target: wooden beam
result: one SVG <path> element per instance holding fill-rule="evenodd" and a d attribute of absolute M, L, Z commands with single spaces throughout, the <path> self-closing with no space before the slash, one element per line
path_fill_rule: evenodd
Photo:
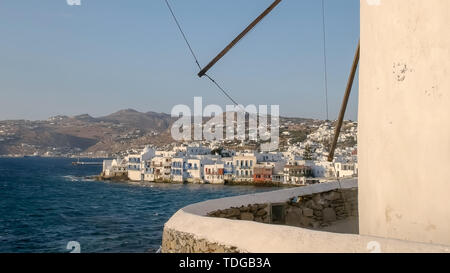
<path fill-rule="evenodd" d="M 332 162 L 334 158 L 335 151 L 343 122 L 350 95 L 359 61 L 360 53 L 360 42 L 358 42 L 357 50 L 356 51 L 353 62 L 345 93 L 341 107 L 335 130 L 335 133 L 331 149 L 328 158 L 328 162 Z"/>
<path fill-rule="evenodd" d="M 225 56 L 230 49 L 231 49 L 250 31 L 267 15 L 283 0 L 275 0 L 271 5 L 270 7 L 269 7 L 260 15 L 242 32 L 228 45 L 207 65 L 198 73 L 198 76 L 201 77 L 205 75 L 221 58 Z"/>

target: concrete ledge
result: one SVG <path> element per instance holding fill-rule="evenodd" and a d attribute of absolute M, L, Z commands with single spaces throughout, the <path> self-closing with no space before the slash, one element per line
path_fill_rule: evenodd
<path fill-rule="evenodd" d="M 340 183 L 335 182 L 313 185 L 305 187 L 288 189 L 277 191 L 212 200 L 188 206 L 180 210 L 165 224 L 163 238 L 163 252 L 208 252 L 207 248 L 197 247 L 197 242 L 215 245 L 238 252 L 261 253 L 307 253 L 314 252 L 325 253 L 329 252 L 336 253 L 342 252 L 347 253 L 366 253 L 374 251 L 389 252 L 450 252 L 450 246 L 435 245 L 383 238 L 351 234 L 343 234 L 319 231 L 288 226 L 264 224 L 255 222 L 206 217 L 207 213 L 215 210 L 251 204 L 264 203 L 275 203 L 284 202 L 295 196 L 307 195 L 334 190 L 340 188 L 347 189 L 357 187 L 357 180 L 347 180 Z M 190 248 L 180 248 L 175 245 L 187 244 L 183 239 L 188 234 L 192 239 Z M 176 247 L 169 248 L 169 244 Z"/>

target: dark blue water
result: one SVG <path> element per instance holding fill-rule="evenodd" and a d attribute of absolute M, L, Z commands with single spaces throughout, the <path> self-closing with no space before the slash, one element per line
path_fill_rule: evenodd
<path fill-rule="evenodd" d="M 177 210 L 189 204 L 216 198 L 271 190 L 274 188 L 262 188 L 238 186 L 147 184 L 146 186 L 121 183 L 112 183 L 89 181 L 84 177 L 100 173 L 102 166 L 71 166 L 71 159 L 22 158 L 18 159 L 0 158 L 0 252 L 39 252 L 54 252 L 58 253 L 69 252 L 66 248 L 69 241 L 76 241 L 80 243 L 82 252 L 154 252 L 159 248 L 164 224 Z"/>

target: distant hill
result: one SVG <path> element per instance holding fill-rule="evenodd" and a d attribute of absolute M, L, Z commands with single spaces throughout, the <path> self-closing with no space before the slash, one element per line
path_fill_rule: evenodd
<path fill-rule="evenodd" d="M 32 154 L 69 155 L 84 152 L 96 153 L 103 151 L 110 153 L 115 153 L 132 148 L 139 148 L 146 144 L 152 144 L 158 146 L 163 146 L 174 142 L 170 134 L 171 125 L 175 120 L 169 114 L 152 112 L 141 112 L 131 109 L 126 109 L 101 117 L 93 117 L 88 114 L 84 114 L 70 117 L 59 115 L 44 121 L 36 121 L 16 120 L 0 121 L 0 155 L 28 155 Z M 292 118 L 281 118 L 279 123 L 313 123 L 312 119 Z"/>
<path fill-rule="evenodd" d="M 93 117 L 88 114 L 84 114 L 82 115 L 74 116 L 73 118 L 81 121 L 92 122 L 96 122 L 97 120 L 97 119 Z"/>
<path fill-rule="evenodd" d="M 163 131 L 169 128 L 171 121 L 171 116 L 167 114 L 163 113 L 158 113 L 152 112 L 142 113 L 132 109 L 126 109 L 114 113 L 104 117 L 97 118 L 96 120 L 99 121 L 109 122 L 117 124 L 122 124 L 129 128 L 137 128 L 143 130 L 150 130 Z"/>

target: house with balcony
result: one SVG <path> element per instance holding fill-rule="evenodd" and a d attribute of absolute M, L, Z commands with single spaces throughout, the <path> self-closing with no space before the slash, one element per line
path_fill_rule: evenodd
<path fill-rule="evenodd" d="M 231 157 L 226 157 L 221 159 L 221 160 L 224 164 L 224 180 L 225 182 L 230 181 L 232 181 L 234 176 L 234 169 L 233 158 Z"/>
<path fill-rule="evenodd" d="M 334 165 L 335 165 L 336 175 L 337 177 L 342 178 L 356 177 L 358 173 L 357 163 L 351 162 L 335 162 Z"/>
<path fill-rule="evenodd" d="M 257 160 L 255 155 L 247 154 L 243 155 L 234 156 L 233 158 L 234 166 L 234 180 L 237 182 L 252 182 L 253 180 L 253 167 L 257 164 Z"/>
<path fill-rule="evenodd" d="M 204 181 L 205 183 L 216 184 L 223 184 L 225 181 L 224 170 L 225 172 L 225 164 L 220 162 L 214 162 L 216 163 L 205 164 L 203 168 L 204 168 Z"/>
<path fill-rule="evenodd" d="M 333 162 L 323 161 L 314 161 L 314 162 L 311 166 L 314 178 L 329 179 L 335 179 L 336 175 L 335 174 L 334 168 L 334 164 Z"/>
<path fill-rule="evenodd" d="M 172 163 L 171 170 L 171 179 L 173 182 L 182 183 L 186 180 L 187 176 L 187 172 L 185 171 L 186 165 L 186 159 L 183 157 L 174 157 L 176 158 L 172 158 L 171 165 Z"/>
<path fill-rule="evenodd" d="M 151 160 L 155 155 L 155 150 L 151 148 L 147 145 L 142 151 L 141 153 L 127 156 L 127 170 L 128 178 L 132 181 L 144 181 L 145 162 Z"/>
<path fill-rule="evenodd" d="M 149 162 L 148 169 L 148 173 L 145 174 L 145 181 L 153 182 L 170 181 L 171 177 L 171 164 L 172 158 L 170 157 L 155 157 Z"/>
<path fill-rule="evenodd" d="M 313 172 L 311 167 L 310 166 L 302 165 L 297 165 L 291 164 L 293 165 L 286 165 L 284 168 L 284 182 L 288 184 L 299 185 L 306 185 L 307 183 L 308 178 L 312 178 L 313 176 Z"/>
<path fill-rule="evenodd" d="M 203 166 L 203 160 L 199 158 L 187 158 L 186 161 L 185 167 L 186 177 L 186 181 L 190 183 L 203 183 L 203 176 L 204 178 L 203 171 L 204 171 Z"/>
<path fill-rule="evenodd" d="M 257 164 L 254 166 L 253 173 L 253 182 L 256 183 L 263 183 L 272 182 L 272 178 L 274 167 L 270 165 L 264 164 Z"/>
<path fill-rule="evenodd" d="M 103 160 L 102 176 L 106 178 L 122 177 L 126 177 L 128 173 L 127 159 L 118 157 L 117 159 L 109 160 Z"/>

